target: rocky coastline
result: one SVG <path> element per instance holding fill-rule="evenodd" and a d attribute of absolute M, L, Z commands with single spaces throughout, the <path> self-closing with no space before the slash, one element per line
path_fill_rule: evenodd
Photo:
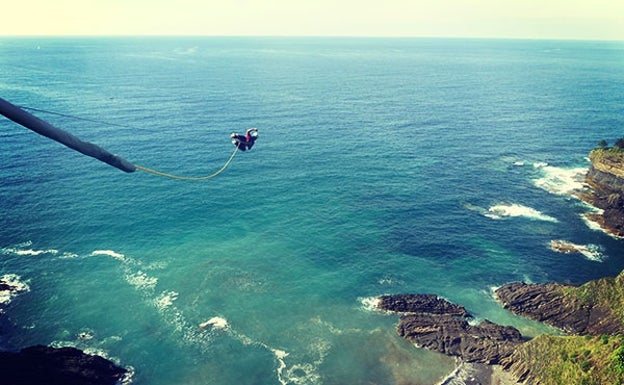
<path fill-rule="evenodd" d="M 592 190 L 590 193 L 580 195 L 582 199 L 601 210 L 601 213 L 593 214 L 587 214 L 589 219 L 599 224 L 604 230 L 613 235 L 620 238 L 624 237 L 624 150 L 617 148 L 612 149 L 594 149 L 590 154 L 591 165 L 586 175 L 585 180 Z"/>
<path fill-rule="evenodd" d="M 621 321 L 608 305 L 599 303 L 592 298 L 585 298 L 580 293 L 579 287 L 557 283 L 537 284 L 527 284 L 522 282 L 508 283 L 495 291 L 496 297 L 503 307 L 516 314 L 545 323 L 560 329 L 570 335 L 590 335 L 594 336 L 604 334 L 613 335 L 623 333 L 624 329 Z M 586 285 L 595 285 L 598 281 L 592 281 Z"/>
<path fill-rule="evenodd" d="M 382 311 L 401 313 L 397 329 L 399 335 L 418 346 L 456 357 L 471 363 L 498 364 L 503 358 L 508 357 L 516 346 L 524 341 L 519 331 L 513 327 L 497 325 L 487 320 L 476 324 L 474 319 L 463 306 L 457 305 L 431 294 L 413 295 L 402 294 L 391 296 L 383 296 L 379 298 L 378 306 Z"/>
<path fill-rule="evenodd" d="M 378 309 L 401 314 L 396 328 L 398 334 L 415 345 L 458 358 L 461 364 L 458 370 L 465 370 L 465 365 L 484 365 L 468 367 L 479 373 L 473 383 L 483 385 L 509 383 L 540 384 L 553 382 L 545 381 L 545 377 L 552 376 L 558 371 L 552 366 L 560 366 L 582 379 L 595 379 L 599 369 L 607 367 L 619 353 L 622 361 L 622 370 L 608 370 L 609 380 L 624 381 L 624 275 L 623 271 L 618 277 L 598 279 L 579 286 L 556 283 L 530 284 L 519 282 L 508 283 L 495 290 L 495 297 L 504 308 L 518 315 L 539 321 L 557 328 L 572 338 L 565 341 L 556 336 L 541 336 L 529 341 L 514 327 L 496 325 L 486 319 L 475 326 L 475 321 L 465 308 L 431 294 L 406 294 L 379 296 Z M 602 149 L 593 150 L 590 155 L 591 166 L 586 175 L 586 183 L 593 191 L 580 195 L 581 199 L 600 209 L 600 213 L 587 214 L 590 220 L 599 224 L 604 231 L 616 237 L 624 237 L 624 149 Z M 577 245 L 556 240 L 550 247 L 559 252 L 582 252 Z M 503 381 L 500 376 L 492 377 L 492 368 L 502 368 L 512 376 Z M 452 376 L 442 384 L 456 384 Z M 577 341 L 573 336 L 584 336 Z"/>
<path fill-rule="evenodd" d="M 29 385 L 36 384 L 59 385 L 111 385 L 120 384 L 129 375 L 127 370 L 102 357 L 94 355 L 89 355 L 78 349 L 69 347 L 60 348 L 38 345 L 15 351 L 0 351 L 0 383 L 10 385 Z M 0 276 L 0 317 L 4 312 L 5 308 L 13 298 L 21 293 L 29 290 L 28 286 L 22 283 L 13 275 Z"/>

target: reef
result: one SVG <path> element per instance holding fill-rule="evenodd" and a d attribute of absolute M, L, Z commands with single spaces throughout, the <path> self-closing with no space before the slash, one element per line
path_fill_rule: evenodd
<path fill-rule="evenodd" d="M 617 148 L 609 149 L 594 149 L 590 154 L 591 165 L 586 175 L 585 179 L 588 185 L 592 188 L 592 192 L 582 195 L 581 198 L 596 207 L 602 210 L 602 213 L 588 215 L 589 219 L 599 224 L 605 231 L 618 237 L 624 237 L 624 150 Z"/>
<path fill-rule="evenodd" d="M 69 347 L 59 348 L 37 345 L 17 351 L 0 351 L 0 383 L 10 385 L 30 385 L 35 384 L 58 385 L 112 385 L 120 383 L 127 376 L 127 370 L 117 366 L 112 362 L 102 357 L 87 354 L 78 349 Z M 28 289 L 24 286 L 14 282 L 15 276 L 0 277 L 0 298 L 4 299 L 0 304 L 0 316 L 4 311 L 4 307 L 9 303 L 11 298 Z"/>

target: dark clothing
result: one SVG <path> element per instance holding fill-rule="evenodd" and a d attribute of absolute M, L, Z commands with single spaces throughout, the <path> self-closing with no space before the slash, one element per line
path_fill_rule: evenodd
<path fill-rule="evenodd" d="M 257 138 L 258 130 L 255 128 L 251 128 L 247 130 L 245 135 L 234 133 L 230 136 L 233 138 L 232 143 L 236 145 L 241 151 L 245 151 L 252 148 Z"/>
<path fill-rule="evenodd" d="M 251 149 L 253 146 L 255 142 L 256 137 L 249 135 L 236 134 L 233 138 L 233 143 L 238 146 L 238 147 L 241 151 L 245 151 Z"/>

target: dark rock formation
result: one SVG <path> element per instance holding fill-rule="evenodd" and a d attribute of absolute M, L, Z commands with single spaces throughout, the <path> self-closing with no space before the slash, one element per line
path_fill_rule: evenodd
<path fill-rule="evenodd" d="M 8 285 L 10 284 L 3 282 L 5 281 L 0 280 L 0 291 L 12 291 L 14 288 L 14 286 Z"/>
<path fill-rule="evenodd" d="M 404 313 L 418 313 L 439 314 L 452 316 L 471 317 L 463 306 L 451 303 L 433 294 L 422 294 L 418 295 L 404 294 L 388 295 L 379 297 L 379 301 L 378 307 L 383 310 Z"/>
<path fill-rule="evenodd" d="M 75 348 L 55 348 L 43 346 L 33 346 L 17 352 L 0 352 L 0 384 L 7 385 L 113 385 L 119 383 L 127 374 L 126 370 L 115 365 L 111 362 L 102 357 L 89 355 Z M 0 292 L 9 299 L 22 291 L 28 291 L 27 286 L 22 287 L 18 284 L 13 284 L 0 278 Z M 0 316 L 5 310 L 0 306 Z"/>
<path fill-rule="evenodd" d="M 418 346 L 439 352 L 447 355 L 461 357 L 464 361 L 491 364 L 496 364 L 503 358 L 508 357 L 516 346 L 524 341 L 519 331 L 512 327 L 506 327 L 494 324 L 486 320 L 475 326 L 467 322 L 472 319 L 464 307 L 453 304 L 434 295 L 403 295 L 380 297 L 379 307 L 384 310 L 397 311 L 405 314 L 401 316 L 397 329 L 398 334 Z"/>
<path fill-rule="evenodd" d="M 566 294 L 566 290 L 575 287 L 556 283 L 540 284 L 528 284 L 520 282 L 507 284 L 496 290 L 495 294 L 504 307 L 516 314 L 552 325 L 571 334 L 584 335 L 614 334 L 623 332 L 621 324 L 608 308 L 599 305 L 595 303 L 583 301 L 577 296 Z"/>
<path fill-rule="evenodd" d="M 524 341 L 519 331 L 512 327 L 501 326 L 486 320 L 476 326 L 470 325 L 466 319 L 443 315 L 421 314 L 402 315 L 397 330 L 400 335 L 418 346 L 449 355 L 459 357 L 468 362 L 476 362 L 488 364 L 496 364 L 511 354 L 516 346 Z"/>
<path fill-rule="evenodd" d="M 0 352 L 0 383 L 8 385 L 31 385 L 35 384 L 58 385 L 113 385 L 119 382 L 126 374 L 126 370 L 118 367 L 103 357 L 88 355 L 75 348 L 62 348 L 58 349 L 44 346 L 33 346 L 18 352 Z"/>
<path fill-rule="evenodd" d="M 602 150 L 595 150 L 590 153 L 590 157 L 592 164 L 586 176 L 586 182 L 594 189 L 592 193 L 582 195 L 582 199 L 603 210 L 603 214 L 590 214 L 589 217 L 601 225 L 606 231 L 620 237 L 624 237 L 624 154 Z"/>

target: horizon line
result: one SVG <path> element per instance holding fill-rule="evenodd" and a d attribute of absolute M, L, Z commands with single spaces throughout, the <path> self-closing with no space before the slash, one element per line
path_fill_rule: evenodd
<path fill-rule="evenodd" d="M 489 40 L 560 41 L 609 42 L 624 42 L 624 39 L 610 38 L 592 38 L 570 37 L 513 37 L 509 36 L 505 37 L 483 36 L 446 36 L 434 35 L 430 36 L 424 35 L 416 36 L 418 35 L 274 35 L 270 34 L 264 35 L 255 35 L 235 34 L 229 35 L 205 34 L 53 34 L 49 35 L 35 34 L 18 34 L 14 35 L 6 34 L 0 34 L 0 39 L 13 38 L 318 38 L 335 39 L 339 38 L 350 39 L 426 39 Z"/>

